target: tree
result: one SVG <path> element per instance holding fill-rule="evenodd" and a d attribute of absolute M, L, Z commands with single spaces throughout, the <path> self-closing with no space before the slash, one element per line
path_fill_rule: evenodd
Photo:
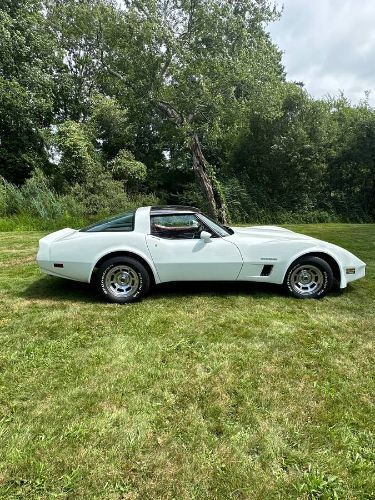
<path fill-rule="evenodd" d="M 331 210 L 331 201 L 327 184 L 328 157 L 330 149 L 330 139 L 333 135 L 330 108 L 326 102 L 313 100 L 304 90 L 294 84 L 286 84 L 283 89 L 283 96 L 279 103 L 279 110 L 269 117 L 266 113 L 250 113 L 248 121 L 234 146 L 228 176 L 235 178 L 245 191 L 242 204 L 249 217 L 253 217 L 261 210 L 268 213 L 284 211 L 306 213 L 318 210 Z"/>
<path fill-rule="evenodd" d="M 366 100 L 353 107 L 342 95 L 339 99 L 332 99 L 327 103 L 330 107 L 331 122 L 330 145 L 327 149 L 328 165 L 328 176 L 327 182 L 330 192 L 330 197 L 335 210 L 349 220 L 355 220 L 364 221 L 373 220 L 375 216 L 375 113 Z"/>
<path fill-rule="evenodd" d="M 56 49 L 55 40 L 48 29 L 43 11 L 42 1 L 36 0 L 27 0 L 21 1 L 3 0 L 0 10 L 0 173 L 10 181 L 18 183 L 23 182 L 34 168 L 45 165 L 48 160 L 44 147 L 43 130 L 52 120 L 54 108 L 54 90 L 53 69 L 56 59 Z"/>
<path fill-rule="evenodd" d="M 88 123 L 96 140 L 96 146 L 102 153 L 106 161 L 112 161 L 121 150 L 134 147 L 134 138 L 137 134 L 135 124 L 129 122 L 127 110 L 123 107 L 113 98 L 97 94 L 92 98 L 89 113 Z"/>
<path fill-rule="evenodd" d="M 57 134 L 52 137 L 52 139 L 56 145 L 56 152 L 58 157 L 57 172 L 57 178 L 61 179 L 61 184 L 66 186 L 83 183 L 87 177 L 93 177 L 96 171 L 101 168 L 101 159 L 93 144 L 93 136 L 89 133 L 91 132 L 87 125 L 77 122 L 67 120 L 58 127 Z"/>
<path fill-rule="evenodd" d="M 55 77 L 57 89 L 57 100 L 58 106 L 56 118 L 61 121 L 66 120 L 83 121 L 87 119 L 90 114 L 92 99 L 100 93 L 100 62 L 97 57 L 97 33 L 95 20 L 104 17 L 107 10 L 105 0 L 45 0 L 47 8 L 46 15 L 48 26 L 58 43 L 61 56 L 55 68 Z"/>
<path fill-rule="evenodd" d="M 206 197 L 211 215 L 225 222 L 228 216 L 225 201 L 216 170 L 206 159 L 203 146 L 210 138 L 229 125 L 252 103 L 269 94 L 273 82 L 282 80 L 282 71 L 279 54 L 264 31 L 263 23 L 276 17 L 276 12 L 267 1 L 238 0 L 234 2 L 223 2 L 219 0 L 177 0 L 165 1 L 129 0 L 122 11 L 107 3 L 109 14 L 96 18 L 99 42 L 98 53 L 104 71 L 112 77 L 112 83 L 108 75 L 108 85 L 119 98 L 137 105 L 146 99 L 148 104 L 156 108 L 179 129 L 181 138 L 191 151 L 193 168 L 196 178 Z M 144 103 L 138 107 L 138 112 L 146 107 Z"/>
<path fill-rule="evenodd" d="M 61 192 L 72 196 L 85 210 L 86 214 L 108 213 L 112 211 L 121 209 L 126 203 L 126 195 L 122 182 L 113 178 L 111 171 L 105 168 L 103 156 L 100 151 L 96 150 L 91 127 L 87 124 L 67 120 L 59 126 L 57 133 L 53 135 L 51 140 L 54 141 L 56 154 L 58 158 L 54 177 L 55 185 L 59 186 Z"/>

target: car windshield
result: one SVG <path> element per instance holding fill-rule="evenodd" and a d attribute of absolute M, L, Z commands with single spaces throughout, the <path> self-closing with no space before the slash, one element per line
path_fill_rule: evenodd
<path fill-rule="evenodd" d="M 100 221 L 80 230 L 82 232 L 129 232 L 134 230 L 134 220 L 135 212 L 129 212 L 124 214 L 118 215 L 114 217 Z"/>
<path fill-rule="evenodd" d="M 228 227 L 222 225 L 214 221 L 208 217 L 200 213 L 199 212 L 198 216 L 203 222 L 220 236 L 223 237 L 233 234 L 233 230 L 232 230 Z"/>

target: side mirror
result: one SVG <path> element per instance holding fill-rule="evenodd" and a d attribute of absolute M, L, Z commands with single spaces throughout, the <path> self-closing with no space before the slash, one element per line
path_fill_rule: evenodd
<path fill-rule="evenodd" d="M 211 233 L 210 233 L 206 231 L 201 231 L 200 236 L 200 238 L 206 242 L 207 242 L 211 241 L 211 237 L 212 237 Z"/>

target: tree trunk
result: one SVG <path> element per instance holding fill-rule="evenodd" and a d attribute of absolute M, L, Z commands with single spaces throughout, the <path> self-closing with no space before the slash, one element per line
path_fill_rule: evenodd
<path fill-rule="evenodd" d="M 208 204 L 209 215 L 224 224 L 227 224 L 227 209 L 223 195 L 220 191 L 220 187 L 218 181 L 213 177 L 213 173 L 209 172 L 208 168 L 208 164 L 203 154 L 200 142 L 197 134 L 194 134 L 190 143 L 193 161 L 193 169 L 197 180 L 200 186 L 207 198 Z"/>
<path fill-rule="evenodd" d="M 217 180 L 212 169 L 204 157 L 198 136 L 195 132 L 190 140 L 190 145 L 193 161 L 193 168 L 197 181 L 206 197 L 207 198 L 209 214 L 215 219 L 219 220 L 221 223 L 226 224 L 228 219 L 228 213 L 223 194 L 222 194 L 219 182 Z M 183 115 L 181 114 L 169 103 L 160 100 L 156 102 L 157 107 L 173 122 L 179 127 L 183 126 L 186 121 Z M 191 122 L 191 116 L 187 121 Z"/>

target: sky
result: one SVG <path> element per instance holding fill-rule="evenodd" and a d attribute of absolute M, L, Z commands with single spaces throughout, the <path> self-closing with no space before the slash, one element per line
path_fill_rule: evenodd
<path fill-rule="evenodd" d="M 283 60 L 288 80 L 304 82 L 305 87 L 310 94 L 317 98 L 329 95 L 337 95 L 341 90 L 354 104 L 363 99 L 365 91 L 370 91 L 370 104 L 375 106 L 375 0 L 276 0 L 277 5 L 284 8 L 281 19 L 268 27 L 273 40 L 284 53 Z"/>

